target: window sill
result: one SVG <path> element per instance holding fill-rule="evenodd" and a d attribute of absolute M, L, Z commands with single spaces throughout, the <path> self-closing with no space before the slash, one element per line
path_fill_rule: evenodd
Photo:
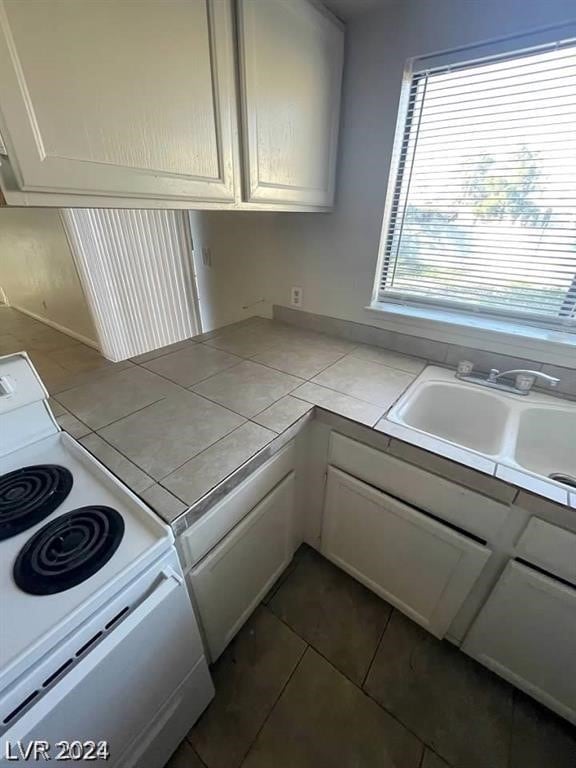
<path fill-rule="evenodd" d="M 477 348 L 497 353 L 535 360 L 539 362 L 569 367 L 576 367 L 576 333 L 537 327 L 503 320 L 471 315 L 448 309 L 423 307 L 383 302 L 374 302 L 365 310 L 378 316 L 378 326 L 390 330 L 442 342 Z"/>

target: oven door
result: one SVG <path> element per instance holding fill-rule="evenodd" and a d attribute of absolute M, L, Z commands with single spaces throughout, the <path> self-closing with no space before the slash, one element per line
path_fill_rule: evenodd
<path fill-rule="evenodd" d="M 161 766 L 211 699 L 213 690 L 198 630 L 185 585 L 180 574 L 170 567 L 162 569 L 144 596 L 115 628 L 106 634 L 49 690 L 14 723 L 2 737 L 2 765 L 18 765 L 8 759 L 8 755 L 20 756 L 21 764 L 28 764 L 21 753 L 36 742 L 48 742 L 49 757 L 54 761 L 66 754 L 67 747 L 57 744 L 76 742 L 68 754 L 67 764 L 86 766 L 88 758 L 100 763 L 98 756 L 108 752 L 107 764 L 114 766 Z M 95 751 L 89 742 L 106 742 Z"/>

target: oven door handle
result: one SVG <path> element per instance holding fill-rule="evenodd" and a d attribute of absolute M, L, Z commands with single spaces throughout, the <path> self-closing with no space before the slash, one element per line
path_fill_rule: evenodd
<path fill-rule="evenodd" d="M 22 715 L 0 738 L 0 743 L 3 755 L 6 740 L 12 742 L 25 739 L 27 734 L 50 713 L 53 707 L 53 694 L 58 693 L 61 699 L 81 683 L 83 679 L 97 667 L 114 647 L 128 636 L 166 599 L 178 588 L 182 588 L 183 578 L 169 567 L 159 574 L 161 579 L 147 596 L 128 615 L 83 657 L 68 672 L 53 688 L 48 689 L 38 702 Z"/>

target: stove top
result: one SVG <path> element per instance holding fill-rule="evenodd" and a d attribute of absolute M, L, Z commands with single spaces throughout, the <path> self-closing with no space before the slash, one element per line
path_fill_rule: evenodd
<path fill-rule="evenodd" d="M 89 619 L 173 546 L 173 536 L 169 528 L 133 493 L 73 438 L 61 431 L 48 406 L 48 395 L 27 355 L 20 353 L 0 358 L 0 575 L 0 653 L 0 695 L 23 674 Z"/>
<path fill-rule="evenodd" d="M 69 470 L 61 466 L 49 464 L 24 467 L 0 476 L 0 541 L 10 538 L 30 528 L 50 515 L 66 499 L 73 485 L 73 478 Z"/>
<path fill-rule="evenodd" d="M 65 468 L 74 480 L 69 493 L 51 513 L 31 527 L 0 542 L 0 613 L 10 619 L 0 622 L 0 691 L 14 680 L 34 659 L 40 657 L 89 616 L 172 545 L 173 537 L 169 529 L 132 493 L 78 443 L 64 432 L 58 432 L 0 458 L 0 471 L 4 478 L 30 466 L 56 466 Z"/>
<path fill-rule="evenodd" d="M 115 510 L 106 506 L 87 506 L 61 515 L 43 527 L 29 539 L 20 552 L 14 564 L 13 573 L 16 584 L 25 592 L 38 595 L 53 594 L 67 590 L 81 583 L 99 571 L 115 553 L 123 537 L 125 528 L 122 516 Z"/>

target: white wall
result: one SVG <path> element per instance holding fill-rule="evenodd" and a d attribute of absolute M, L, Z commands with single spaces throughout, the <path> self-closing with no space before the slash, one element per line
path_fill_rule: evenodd
<path fill-rule="evenodd" d="M 277 270 L 277 256 L 276 252 L 279 236 L 276 225 L 279 214 L 270 213 L 258 214 L 243 212 L 209 212 L 191 211 L 189 216 L 194 249 L 194 263 L 196 272 L 202 327 L 205 332 L 256 315 L 270 316 L 272 303 L 277 303 L 278 288 L 276 278 Z M 202 252 L 203 247 L 209 248 L 210 264 L 205 264 Z"/>
<path fill-rule="evenodd" d="M 54 209 L 32 209 L 2 208 L 0 212 L 0 285 L 11 305 L 26 310 L 39 318 L 55 323 L 61 330 L 70 332 L 96 344 L 97 337 L 92 318 L 80 282 L 58 210 Z"/>
<path fill-rule="evenodd" d="M 206 236 L 222 271 L 228 316 L 240 313 L 239 305 L 263 294 L 269 300 L 259 313 L 265 314 L 271 303 L 288 305 L 290 285 L 302 286 L 304 310 L 376 325 L 374 314 L 363 310 L 370 301 L 377 257 L 390 158 L 395 129 L 402 74 L 405 62 L 409 57 L 464 46 L 576 18 L 575 0 L 401 0 L 382 9 L 359 17 L 348 26 L 342 127 L 341 132 L 337 208 L 332 214 L 212 214 Z M 213 299 L 218 304 L 218 291 Z"/>

